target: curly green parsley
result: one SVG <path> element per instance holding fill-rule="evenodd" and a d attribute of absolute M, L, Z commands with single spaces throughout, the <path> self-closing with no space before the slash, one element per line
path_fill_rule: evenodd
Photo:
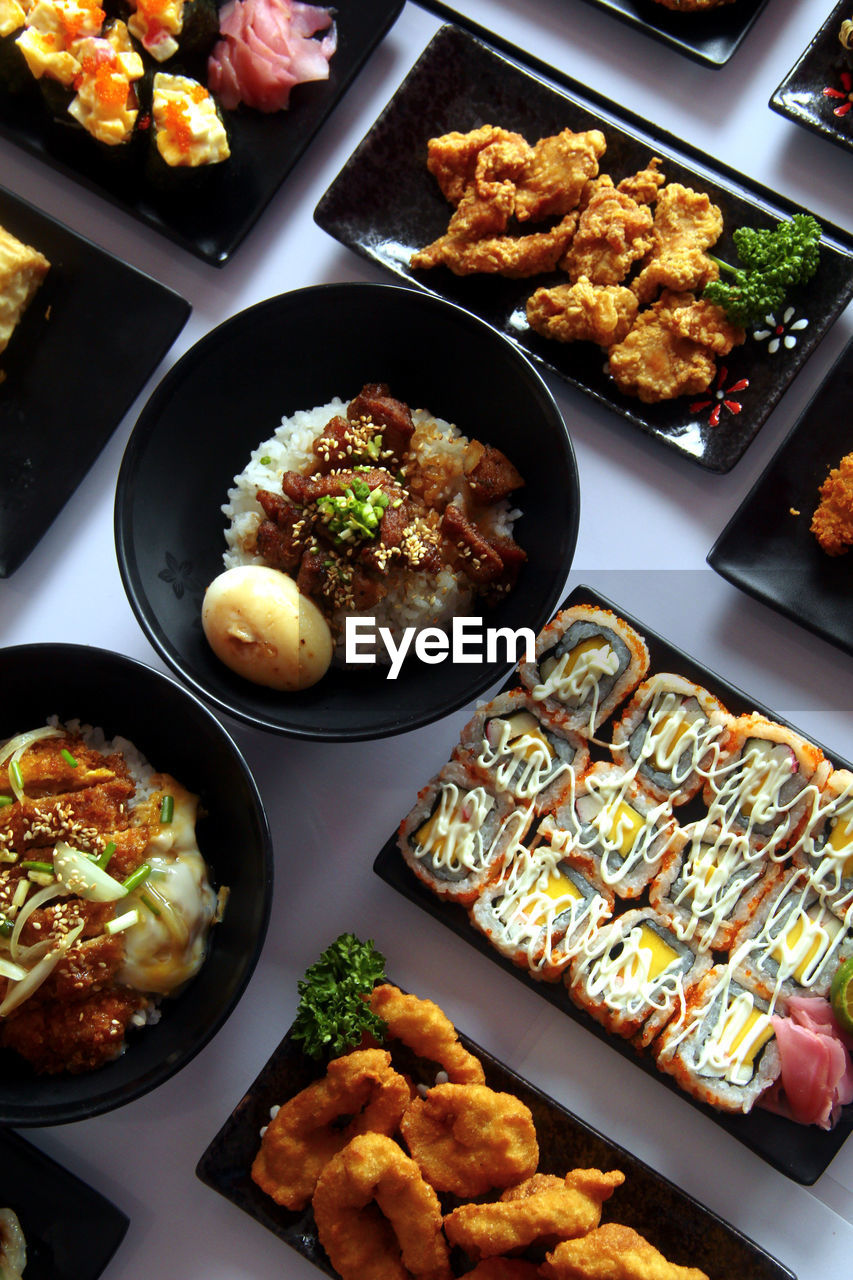
<path fill-rule="evenodd" d="M 305 1053 L 311 1057 L 338 1056 L 359 1045 L 364 1035 L 369 1034 L 380 1042 L 384 1039 L 385 1024 L 370 1008 L 365 999 L 377 983 L 385 980 L 385 959 L 370 940 L 362 942 L 354 934 L 342 934 L 323 952 L 318 961 L 311 965 L 297 985 L 300 1000 L 291 1033 L 292 1039 L 300 1042 Z"/>

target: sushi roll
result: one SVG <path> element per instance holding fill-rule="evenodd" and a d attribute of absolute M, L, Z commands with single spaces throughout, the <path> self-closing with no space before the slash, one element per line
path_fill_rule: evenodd
<path fill-rule="evenodd" d="M 473 926 L 484 934 L 498 951 L 534 978 L 545 981 L 557 981 L 574 955 L 591 944 L 599 929 L 613 915 L 614 895 L 605 885 L 593 883 L 572 861 L 570 853 L 559 843 L 553 845 L 541 828 L 523 841 L 514 841 L 503 853 L 498 877 L 488 883 L 469 910 Z"/>
<path fill-rule="evenodd" d="M 468 905 L 476 898 L 491 875 L 495 874 L 501 853 L 512 840 L 521 840 L 532 816 L 532 810 L 515 808 L 507 796 L 494 794 L 462 763 L 451 760 L 419 794 L 417 802 L 400 826 L 397 842 L 405 861 L 416 876 L 440 897 Z"/>
<path fill-rule="evenodd" d="M 75 47 L 79 41 L 100 35 L 105 15 L 95 0 L 36 0 L 26 13 L 24 29 L 15 41 L 32 76 L 38 83 L 47 108 L 60 118 L 64 114 L 73 96 L 73 86 L 82 69 Z"/>
<path fill-rule="evenodd" d="M 110 147 L 120 147 L 130 141 L 138 115 L 138 100 L 135 84 L 143 75 L 144 69 L 141 57 L 133 48 L 126 25 L 120 20 L 113 20 L 104 27 L 102 35 L 83 38 L 75 43 L 74 51 L 80 65 L 80 71 L 74 82 L 76 93 L 67 110 L 70 116 L 96 141 Z"/>
<path fill-rule="evenodd" d="M 539 812 L 559 803 L 571 785 L 572 777 L 584 771 L 590 761 L 587 741 L 577 734 L 547 723 L 542 718 L 539 704 L 523 688 L 516 688 L 484 704 L 463 729 L 456 757 L 467 761 L 474 772 L 481 773 L 488 785 L 498 792 L 507 792 L 518 803 L 534 803 Z"/>
<path fill-rule="evenodd" d="M 27 13 L 33 0 L 0 0 L 0 92 L 17 93 L 34 82 L 22 52 L 17 43 L 18 36 L 23 32 Z"/>
<path fill-rule="evenodd" d="M 693 1097 L 719 1110 L 732 1113 L 746 1113 L 779 1076 L 781 1071 L 778 1046 L 768 1005 L 761 995 L 734 979 L 728 966 L 720 965 L 710 969 L 688 995 L 686 1010 L 665 1028 L 651 1050 L 659 1069 L 673 1077 L 682 1089 Z"/>
<path fill-rule="evenodd" d="M 650 901 L 682 938 L 689 940 L 700 950 L 730 950 L 739 929 L 750 919 L 765 896 L 779 880 L 782 870 L 744 835 L 711 825 L 703 819 L 683 829 L 688 841 L 657 875 L 650 886 Z"/>
<path fill-rule="evenodd" d="M 705 689 L 677 675 L 662 672 L 641 683 L 614 728 L 612 740 L 613 758 L 626 769 L 633 768 L 639 785 L 655 800 L 671 799 L 676 806 L 686 803 L 702 789 L 705 774 L 719 756 L 730 717 L 724 706 Z"/>
<path fill-rule="evenodd" d="M 614 764 L 595 762 L 579 781 L 573 795 L 555 811 L 554 822 L 572 842 L 574 856 L 579 865 L 586 867 L 590 875 L 611 887 L 620 899 L 634 899 L 644 891 L 667 859 L 675 857 L 685 840 L 667 804 L 654 804 L 631 776 Z"/>
<path fill-rule="evenodd" d="M 180 51 L 182 60 L 205 60 L 219 36 L 219 20 L 218 7 L 214 0 L 129 0 L 130 14 L 126 22 L 132 35 L 149 55 L 159 64 L 171 58 Z"/>
<path fill-rule="evenodd" d="M 599 932 L 593 941 L 572 960 L 566 983 L 571 999 L 613 1034 L 633 1041 L 638 1048 L 647 1047 L 671 1017 L 683 1011 L 687 992 L 710 967 L 710 961 L 679 938 L 669 924 L 650 907 L 628 910 Z"/>
<path fill-rule="evenodd" d="M 792 730 L 753 713 L 732 719 L 726 749 L 705 783 L 703 796 L 712 821 L 723 827 L 744 833 L 778 857 L 793 843 L 806 821 L 817 794 L 831 768 L 820 750 L 800 737 Z"/>
<path fill-rule="evenodd" d="M 520 679 L 536 701 L 541 703 L 546 717 L 562 727 L 592 737 L 616 706 L 633 691 L 648 670 L 649 654 L 644 639 L 613 612 L 591 606 L 577 605 L 562 611 L 540 632 L 536 642 L 534 662 L 523 662 L 519 669 Z"/>
<path fill-rule="evenodd" d="M 0 226 L 0 354 L 5 350 L 24 312 L 41 285 L 50 268 L 49 260 L 36 249 L 21 242 L 9 232 Z"/>
<path fill-rule="evenodd" d="M 158 72 L 153 77 L 151 108 L 151 143 L 148 168 L 149 176 L 160 186 L 208 171 L 229 158 L 230 150 L 226 129 L 216 102 L 204 86 L 187 76 Z"/>
<path fill-rule="evenodd" d="M 853 773 L 846 770 L 833 770 L 819 795 L 815 810 L 795 853 L 795 857 L 801 856 L 810 869 L 812 886 L 837 917 L 849 925 L 853 924 Z"/>
<path fill-rule="evenodd" d="M 779 884 L 762 902 L 751 921 L 742 928 L 736 937 L 732 958 L 737 977 L 768 1000 L 783 1001 L 794 995 L 827 996 L 837 967 L 853 954 L 853 930 L 837 917 L 815 891 L 806 869 L 795 869 L 784 876 Z"/>

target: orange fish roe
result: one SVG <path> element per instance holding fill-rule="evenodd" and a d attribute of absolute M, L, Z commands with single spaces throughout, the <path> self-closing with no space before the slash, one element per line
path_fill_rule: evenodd
<path fill-rule="evenodd" d="M 90 28 L 90 24 L 99 28 L 103 25 L 105 18 L 105 12 L 95 2 L 87 4 L 81 3 L 79 12 L 75 13 L 63 12 L 59 15 L 63 30 L 66 48 L 81 36 L 85 29 Z"/>
<path fill-rule="evenodd" d="M 164 125 L 170 136 L 179 150 L 185 153 L 189 152 L 192 145 L 193 139 L 186 107 L 183 103 L 176 101 L 170 101 L 165 104 L 163 114 Z"/>
<path fill-rule="evenodd" d="M 105 63 L 97 68 L 95 79 L 95 95 L 104 106 L 119 108 L 126 104 L 128 95 L 128 81 L 118 70 Z"/>

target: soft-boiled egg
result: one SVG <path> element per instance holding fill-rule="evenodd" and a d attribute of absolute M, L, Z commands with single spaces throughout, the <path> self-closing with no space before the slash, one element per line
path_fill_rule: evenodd
<path fill-rule="evenodd" d="M 211 582 L 205 594 L 202 611 L 202 623 L 208 641 L 218 658 L 236 673 L 256 683 L 280 690 L 292 691 L 310 687 L 326 673 L 332 659 L 333 643 L 328 625 L 314 602 L 300 593 L 294 580 L 281 571 L 259 565 L 248 565 L 228 569 Z"/>

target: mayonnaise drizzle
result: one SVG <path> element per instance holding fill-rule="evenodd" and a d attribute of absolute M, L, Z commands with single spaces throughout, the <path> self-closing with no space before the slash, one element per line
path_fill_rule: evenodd
<path fill-rule="evenodd" d="M 585 851 L 600 850 L 600 873 L 606 884 L 616 885 L 642 862 L 652 865 L 659 861 L 676 836 L 677 828 L 667 831 L 663 824 L 671 817 L 671 806 L 669 801 L 653 806 L 645 812 L 638 810 L 630 773 L 613 776 L 601 776 L 592 772 L 586 780 L 586 792 L 578 797 L 576 804 L 578 829 L 573 833 L 576 847 Z M 631 830 L 630 817 L 621 811 L 623 806 L 635 810 L 643 820 L 629 851 L 623 855 L 621 845 Z"/>
<path fill-rule="evenodd" d="M 646 718 L 646 730 L 639 753 L 638 763 L 648 762 L 656 772 L 669 774 L 676 788 L 699 769 L 711 746 L 723 734 L 723 726 L 712 724 L 701 708 L 691 719 L 690 699 L 676 692 L 658 690 L 649 706 Z"/>
<path fill-rule="evenodd" d="M 597 892 L 577 898 L 568 892 L 555 897 L 548 893 L 548 882 L 557 874 L 564 857 L 564 851 L 551 845 L 538 845 L 534 850 L 517 843 L 504 874 L 491 893 L 491 913 L 507 942 L 524 950 L 529 966 L 536 969 L 557 963 L 562 966 L 591 942 L 601 924 L 611 914 L 607 901 Z"/>
<path fill-rule="evenodd" d="M 495 802 L 481 786 L 464 793 L 453 783 L 443 781 L 437 807 L 428 836 L 422 845 L 417 844 L 413 851 L 416 858 L 430 860 L 435 868 L 455 873 L 463 869 L 469 872 L 479 869 L 483 864 L 484 849 L 482 827 Z"/>
<path fill-rule="evenodd" d="M 566 670 L 574 653 L 574 649 L 562 654 L 545 680 L 532 688 L 532 697 L 539 702 L 553 696 L 569 707 L 581 707 L 591 698 L 591 705 L 588 731 L 593 733 L 600 699 L 599 683 L 603 676 L 614 676 L 620 669 L 620 660 L 618 655 L 604 639 L 600 647 L 588 650 L 578 655 L 571 670 Z"/>
<path fill-rule="evenodd" d="M 497 737 L 493 744 L 484 736 L 477 763 L 493 772 L 495 788 L 499 791 L 511 790 L 519 799 L 532 799 L 559 776 L 571 768 L 566 761 L 556 761 L 554 752 L 549 749 L 541 739 L 529 733 L 523 733 L 514 737 L 510 721 L 500 718 L 491 719 L 488 727 L 490 732 L 497 732 Z"/>
<path fill-rule="evenodd" d="M 723 829 L 709 830 L 707 822 L 703 819 L 682 830 L 690 836 L 690 844 L 675 882 L 681 885 L 671 897 L 672 903 L 690 913 L 687 920 L 676 917 L 672 923 L 681 940 L 695 939 L 698 933 L 697 947 L 702 953 L 712 948 L 719 928 L 731 915 L 745 890 L 759 879 L 763 873 L 764 855 L 742 834 Z"/>
<path fill-rule="evenodd" d="M 670 1047 L 674 1047 L 698 1030 L 706 1020 L 708 1012 L 717 1002 L 717 1011 L 713 1023 L 705 1028 L 705 1036 L 695 1054 L 694 1068 L 698 1074 L 723 1079 L 734 1085 L 747 1085 L 754 1075 L 755 1062 L 751 1055 L 755 1045 L 772 1025 L 770 1012 L 760 1010 L 752 1027 L 747 1030 L 750 1019 L 756 1007 L 756 1000 L 753 994 L 742 988 L 732 995 L 732 966 L 725 966 L 718 980 L 709 987 L 705 1003 L 685 1024 L 677 1036 L 671 1038 Z"/>
<path fill-rule="evenodd" d="M 575 976 L 576 983 L 583 976 L 585 989 L 593 999 L 600 1000 L 609 1008 L 629 1016 L 636 1016 L 649 1009 L 666 1012 L 677 1001 L 683 1008 L 684 998 L 684 957 L 680 956 L 653 978 L 650 973 L 654 958 L 651 949 L 642 942 L 643 922 L 636 924 L 624 935 L 618 919 L 600 933 L 594 944 L 587 948 Z"/>
<path fill-rule="evenodd" d="M 798 870 L 793 873 L 775 900 L 764 924 L 752 941 L 752 949 L 757 951 L 756 968 L 766 973 L 775 974 L 774 1003 L 785 983 L 793 981 L 798 987 L 808 989 L 827 979 L 837 966 L 839 950 L 845 938 L 844 927 L 824 903 L 814 898 L 809 876 Z"/>

